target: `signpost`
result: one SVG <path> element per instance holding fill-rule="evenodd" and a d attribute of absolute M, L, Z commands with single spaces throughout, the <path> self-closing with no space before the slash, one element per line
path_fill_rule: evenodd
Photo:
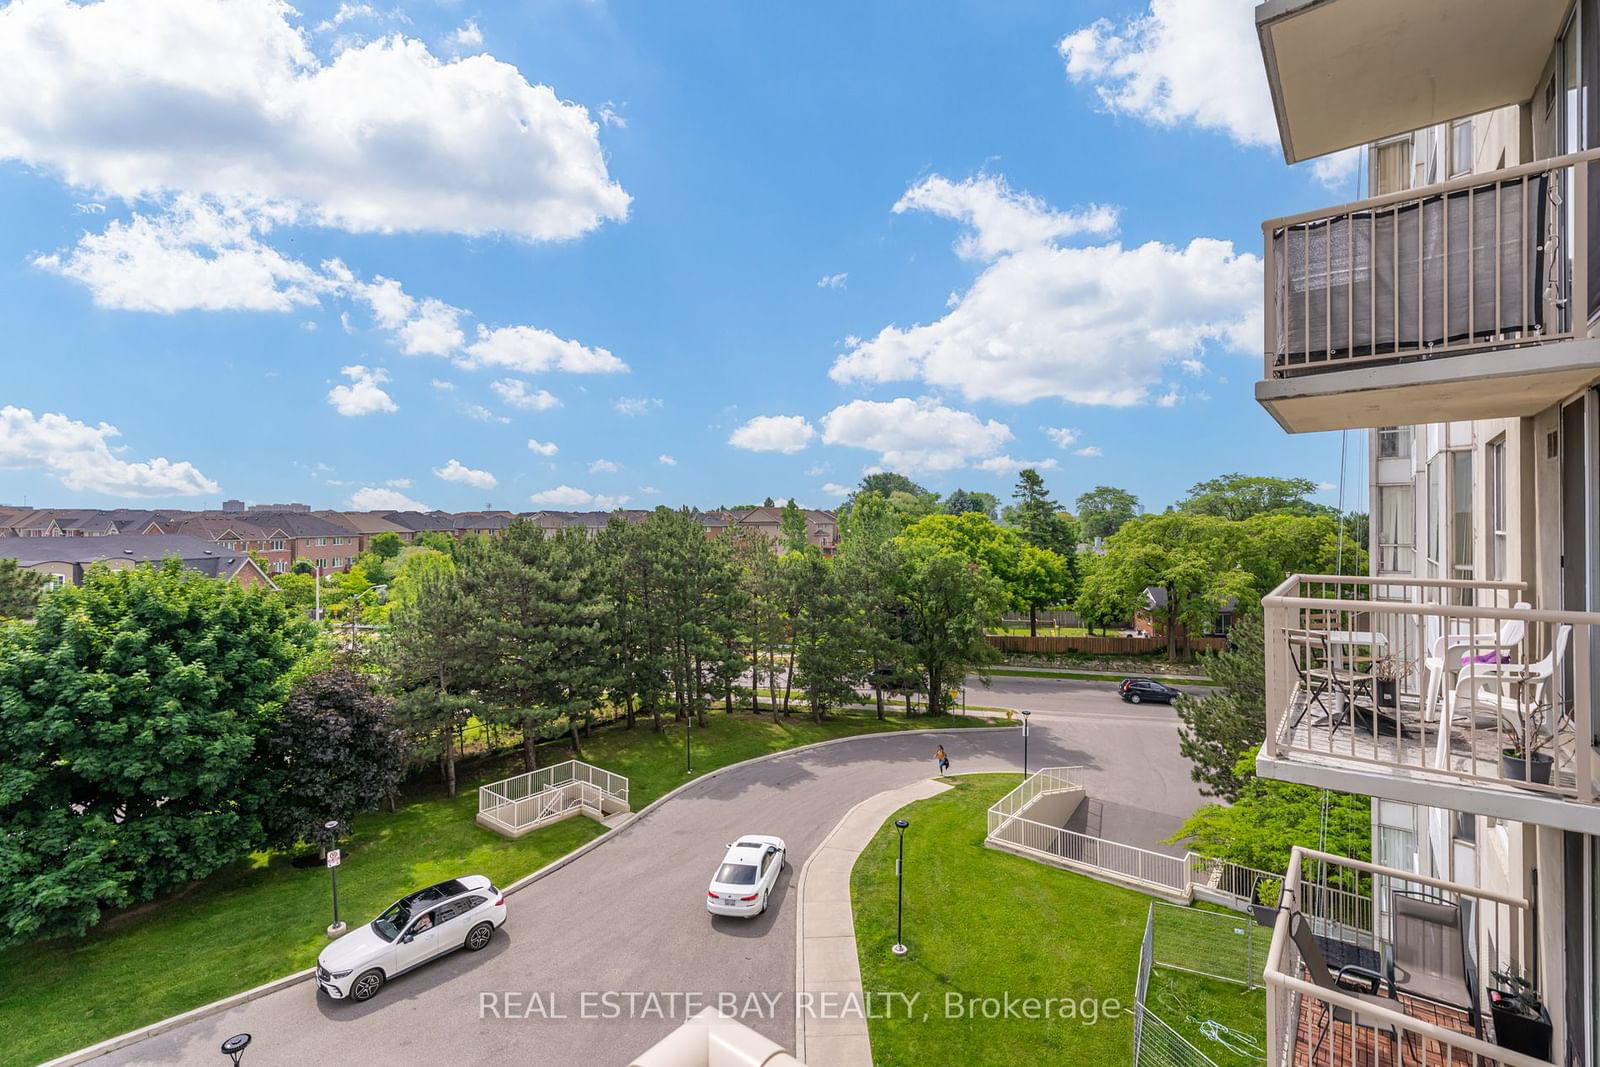
<path fill-rule="evenodd" d="M 342 861 L 341 849 L 329 848 L 326 855 L 326 865 L 330 872 L 332 891 L 333 921 L 326 931 L 330 938 L 337 938 L 347 930 L 345 924 L 340 921 L 338 916 L 337 869 Z M 338 824 L 337 820 L 331 820 L 323 826 L 329 835 L 330 844 L 337 838 Z"/>

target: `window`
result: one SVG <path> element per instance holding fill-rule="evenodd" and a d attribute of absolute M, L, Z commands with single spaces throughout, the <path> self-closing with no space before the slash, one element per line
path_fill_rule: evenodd
<path fill-rule="evenodd" d="M 282 539 L 274 539 L 270 541 L 270 549 L 273 551 L 284 551 L 286 548 L 286 541 Z"/>
<path fill-rule="evenodd" d="M 1372 171 L 1370 186 L 1374 195 L 1383 195 L 1405 190 L 1411 187 L 1412 153 L 1412 140 L 1409 136 L 1377 145 L 1372 155 Z"/>
<path fill-rule="evenodd" d="M 1413 488 L 1409 485 L 1383 485 L 1378 487 L 1377 541 L 1378 555 L 1378 573 L 1410 574 L 1413 566 L 1414 534 L 1415 524 Z"/>
<path fill-rule="evenodd" d="M 319 547 L 323 547 L 327 545 L 328 541 L 327 537 L 318 537 L 316 540 L 316 545 Z"/>
<path fill-rule="evenodd" d="M 1445 522 L 1445 507 L 1444 456 L 1438 454 L 1427 464 L 1426 532 L 1425 548 L 1429 578 L 1440 578 L 1445 576 L 1443 572 L 1445 556 L 1444 534 Z"/>
<path fill-rule="evenodd" d="M 1473 133 L 1472 120 L 1469 118 L 1451 123 L 1449 143 L 1450 154 L 1449 165 L 1449 176 L 1453 178 L 1468 173 L 1472 170 L 1473 156 Z"/>
<path fill-rule="evenodd" d="M 1378 459 L 1387 459 L 1408 458 L 1411 453 L 1411 435 L 1408 427 L 1383 427 L 1378 430 Z"/>
<path fill-rule="evenodd" d="M 1469 450 L 1450 453 L 1452 510 L 1451 531 L 1452 536 L 1451 569 L 1452 577 L 1459 579 L 1472 579 L 1474 560 L 1474 518 L 1472 506 L 1472 454 Z"/>
<path fill-rule="evenodd" d="M 1486 457 L 1488 532 L 1489 540 L 1487 562 L 1489 580 L 1504 580 L 1507 576 L 1507 497 L 1506 440 L 1503 435 L 1489 444 Z"/>
<path fill-rule="evenodd" d="M 758 872 L 757 866 L 747 864 L 729 863 L 723 863 L 713 881 L 725 885 L 741 885 L 752 886 L 756 884 Z"/>

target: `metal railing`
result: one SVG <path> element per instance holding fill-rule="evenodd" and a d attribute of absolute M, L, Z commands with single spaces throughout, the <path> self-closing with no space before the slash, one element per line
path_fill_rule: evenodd
<path fill-rule="evenodd" d="M 1042 794 L 1083 788 L 1082 767 L 1049 767 L 1033 772 L 1016 788 L 989 807 L 989 833 L 993 834 L 1000 822 L 1025 810 Z"/>
<path fill-rule="evenodd" d="M 579 808 L 598 813 L 597 818 L 616 810 L 627 810 L 629 802 L 629 783 L 627 778 L 577 760 L 568 761 L 479 787 L 479 816 L 509 830 L 519 830 L 564 816 Z"/>
<path fill-rule="evenodd" d="M 1266 641 L 1266 736 L 1262 756 L 1374 771 L 1399 771 L 1428 780 L 1512 789 L 1591 804 L 1598 798 L 1594 763 L 1596 651 L 1600 646 L 1600 614 L 1514 608 L 1524 595 L 1522 583 L 1410 578 L 1292 575 L 1263 600 Z"/>
<path fill-rule="evenodd" d="M 1475 1037 L 1466 1011 L 1459 1012 L 1459 1030 L 1438 1024 L 1446 1015 L 1430 1006 L 1427 1019 L 1407 1012 L 1404 988 L 1361 997 L 1316 980 L 1290 933 L 1291 915 L 1307 901 L 1342 894 L 1366 895 L 1370 904 L 1362 911 L 1371 921 L 1340 928 L 1315 920 L 1312 925 L 1325 960 L 1343 945 L 1352 958 L 1373 960 L 1372 971 L 1388 938 L 1390 915 L 1383 895 L 1398 888 L 1459 909 L 1472 966 L 1465 978 L 1473 983 L 1480 1014 L 1488 1017 L 1488 990 L 1494 971 L 1519 970 L 1529 907 L 1521 898 L 1296 846 L 1283 880 L 1283 903 L 1274 925 L 1264 976 L 1267 987 L 1268 1067 L 1353 1064 L 1394 1065 L 1407 1064 L 1530 1067 L 1543 1062 Z"/>
<path fill-rule="evenodd" d="M 1569 339 L 1589 318 L 1572 310 L 1587 307 L 1588 266 L 1587 213 L 1589 164 L 1600 158 L 1600 150 L 1590 150 L 1263 222 L 1265 254 L 1265 377 L 1269 379 L 1380 362 L 1391 362 Z"/>

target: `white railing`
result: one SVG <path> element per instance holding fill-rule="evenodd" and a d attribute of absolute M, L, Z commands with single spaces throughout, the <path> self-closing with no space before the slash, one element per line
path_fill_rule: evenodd
<path fill-rule="evenodd" d="M 583 810 L 598 817 L 629 809 L 629 783 L 627 778 L 577 760 L 568 761 L 479 787 L 479 819 L 508 830 L 518 831 Z"/>
<path fill-rule="evenodd" d="M 1175 894 L 1185 894 L 1190 884 L 1186 856 L 1160 853 L 1014 816 L 991 836 L 992 840 L 1072 866 L 1085 868 L 1123 880 L 1161 888 Z"/>
<path fill-rule="evenodd" d="M 1042 794 L 1083 788 L 1081 767 L 1053 767 L 1041 769 L 1031 774 L 1016 788 L 1007 794 L 989 808 L 989 831 L 992 835 L 998 826 L 1006 819 L 1019 814 L 1028 808 Z"/>
<path fill-rule="evenodd" d="M 1528 904 L 1524 899 L 1296 846 L 1284 877 L 1282 906 L 1274 926 L 1264 977 L 1267 987 L 1268 1067 L 1335 1065 L 1360 1062 L 1378 1066 L 1409 1064 L 1532 1067 L 1543 1062 L 1474 1036 L 1466 1011 L 1459 1012 L 1459 1030 L 1439 1025 L 1446 1013 L 1429 1006 L 1427 1020 L 1405 1012 L 1410 1000 L 1394 998 L 1392 988 L 1363 998 L 1319 982 L 1309 971 L 1289 930 L 1296 909 L 1312 915 L 1308 902 L 1371 894 L 1366 909 L 1352 909 L 1352 926 L 1341 930 L 1326 922 L 1312 921 L 1323 956 L 1341 944 L 1356 952 L 1367 950 L 1374 972 L 1386 941 L 1390 916 L 1382 895 L 1401 888 L 1460 908 L 1475 983 L 1473 989 L 1481 1019 L 1489 1016 L 1488 992 L 1494 971 L 1519 970 Z"/>
<path fill-rule="evenodd" d="M 1589 250 L 1586 220 L 1589 163 L 1600 155 L 1590 150 L 1264 222 L 1266 379 L 1346 367 L 1561 340 L 1573 337 L 1574 307 L 1586 307 Z"/>
<path fill-rule="evenodd" d="M 1263 600 L 1266 643 L 1267 730 L 1262 756 L 1369 770 L 1402 771 L 1424 779 L 1504 788 L 1591 803 L 1598 799 L 1594 751 L 1597 652 L 1600 648 L 1600 614 L 1515 608 L 1525 595 L 1523 583 L 1381 577 L 1292 575 Z"/>

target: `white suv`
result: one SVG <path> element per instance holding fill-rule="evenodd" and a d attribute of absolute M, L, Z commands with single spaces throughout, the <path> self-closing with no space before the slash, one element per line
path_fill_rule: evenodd
<path fill-rule="evenodd" d="M 325 948 L 318 957 L 317 976 L 319 990 L 334 998 L 366 1001 L 376 994 L 388 979 L 462 946 L 474 952 L 488 946 L 495 930 L 506 922 L 507 914 L 503 895 L 485 876 L 473 875 L 444 882 L 410 894 L 392 905 L 370 924 L 354 929 Z"/>

